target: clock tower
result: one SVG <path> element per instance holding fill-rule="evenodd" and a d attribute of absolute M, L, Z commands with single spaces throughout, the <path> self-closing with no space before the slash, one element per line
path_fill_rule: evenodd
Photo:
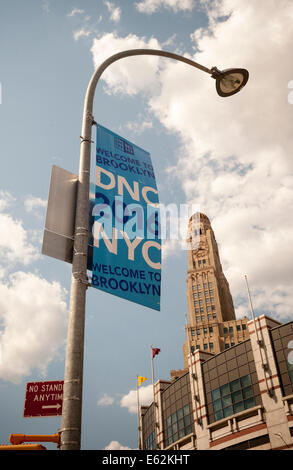
<path fill-rule="evenodd" d="M 202 213 L 196 213 L 189 220 L 187 243 L 188 250 L 187 293 L 188 315 L 187 336 L 183 347 L 185 368 L 187 367 L 187 356 L 190 346 L 191 352 L 197 349 L 216 354 L 244 340 L 248 337 L 247 323 L 248 317 L 236 320 L 233 302 L 228 282 L 223 272 L 216 240 L 208 217 Z"/>

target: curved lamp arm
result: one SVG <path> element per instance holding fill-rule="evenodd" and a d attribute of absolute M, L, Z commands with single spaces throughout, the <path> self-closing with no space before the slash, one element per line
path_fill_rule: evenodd
<path fill-rule="evenodd" d="M 92 76 L 91 80 L 90 80 L 86 94 L 84 106 L 84 117 L 85 117 L 92 113 L 95 90 L 98 82 L 101 76 L 108 66 L 117 61 L 123 58 L 134 56 L 143 55 L 161 56 L 183 62 L 187 64 L 203 71 L 211 75 L 213 75 L 214 70 L 201 65 L 187 58 L 177 54 L 161 50 L 153 49 L 133 49 L 120 52 L 111 56 L 104 61 L 96 70 Z M 83 135 L 87 135 L 86 130 L 83 122 Z"/>

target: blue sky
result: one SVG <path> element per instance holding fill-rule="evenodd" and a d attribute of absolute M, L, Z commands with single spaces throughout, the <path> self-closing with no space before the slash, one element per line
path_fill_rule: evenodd
<path fill-rule="evenodd" d="M 64 359 L 71 266 L 40 254 L 51 167 L 57 165 L 74 173 L 78 172 L 82 109 L 87 86 L 95 67 L 109 55 L 124 49 L 140 47 L 155 47 L 186 55 L 209 67 L 246 67 L 250 73 L 249 84 L 239 95 L 223 100 L 216 95 L 213 81 L 205 74 L 169 60 L 126 59 L 112 66 L 97 87 L 94 111 L 95 120 L 151 153 L 161 203 L 194 205 L 209 216 L 219 244 L 223 268 L 230 284 L 238 318 L 249 314 L 244 278 L 246 273 L 251 285 L 256 313 L 266 313 L 283 321 L 292 320 L 292 243 L 293 227 L 292 120 L 293 106 L 288 98 L 293 71 L 290 60 L 293 44 L 293 10 L 290 0 L 231 1 L 191 0 L 92 1 L 12 0 L 1 6 L 0 25 L 0 81 L 1 85 L 0 126 L 1 183 L 0 188 L 0 340 L 2 355 L 0 366 L 1 419 L 0 442 L 7 442 L 10 433 L 54 433 L 60 426 L 60 418 L 22 418 L 26 382 L 63 379 Z M 184 341 L 187 253 L 177 241 L 164 244 L 163 255 L 161 312 L 157 312 L 92 289 L 88 289 L 85 342 L 84 391 L 82 444 L 83 449 L 102 449 L 116 441 L 112 446 L 137 448 L 137 418 L 135 406 L 136 373 L 151 378 L 150 345 L 161 348 L 161 354 L 155 358 L 155 376 L 168 380 L 170 370 L 183 367 L 182 345 Z M 140 390 L 147 398 L 150 394 L 150 387 L 143 385 Z M 92 149 L 92 180 L 94 182 L 94 148 Z"/>

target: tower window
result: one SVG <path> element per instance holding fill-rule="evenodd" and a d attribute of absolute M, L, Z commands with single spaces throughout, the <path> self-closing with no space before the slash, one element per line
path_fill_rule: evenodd
<path fill-rule="evenodd" d="M 204 344 L 204 350 L 207 350 L 208 349 L 208 345 L 206 344 Z"/>
<path fill-rule="evenodd" d="M 212 310 L 214 311 L 216 309 L 215 305 L 212 305 Z"/>
<path fill-rule="evenodd" d="M 197 335 L 200 335 L 200 329 L 197 329 Z"/>
<path fill-rule="evenodd" d="M 209 282 L 208 284 L 209 288 L 212 287 L 213 283 L 212 285 L 212 282 Z"/>
<path fill-rule="evenodd" d="M 225 326 L 223 330 L 224 334 L 227 334 L 228 332 L 228 328 L 226 327 Z"/>
<path fill-rule="evenodd" d="M 198 302 L 196 301 L 194 301 L 194 306 L 197 306 L 198 304 Z"/>
<path fill-rule="evenodd" d="M 202 260 L 203 264 L 206 264 L 206 260 L 204 259 Z"/>
<path fill-rule="evenodd" d="M 201 306 L 200 311 L 201 314 L 202 312 L 203 314 L 204 310 Z"/>
<path fill-rule="evenodd" d="M 209 327 L 209 332 L 213 332 L 213 327 Z"/>
<path fill-rule="evenodd" d="M 240 331 L 241 329 L 240 325 L 236 325 L 237 331 Z"/>
<path fill-rule="evenodd" d="M 242 326 L 242 330 L 246 330 L 246 325 L 244 323 Z"/>
<path fill-rule="evenodd" d="M 231 325 L 229 328 L 229 333 L 232 333 L 233 332 L 233 328 Z"/>
<path fill-rule="evenodd" d="M 212 341 L 210 344 L 209 342 L 209 348 L 212 349 L 213 349 L 214 346 Z"/>

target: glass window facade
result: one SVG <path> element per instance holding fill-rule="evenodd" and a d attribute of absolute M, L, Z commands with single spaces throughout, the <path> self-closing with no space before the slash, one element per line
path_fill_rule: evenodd
<path fill-rule="evenodd" d="M 150 435 L 146 438 L 145 444 L 145 448 L 148 450 L 152 450 L 156 449 L 156 438 L 155 431 L 152 431 Z"/>
<path fill-rule="evenodd" d="M 167 441 L 168 445 L 169 445 L 188 434 L 192 432 L 190 411 L 190 407 L 191 406 L 187 405 L 182 408 L 176 411 L 171 415 L 167 417 L 166 422 Z"/>
<path fill-rule="evenodd" d="M 253 394 L 253 390 L 250 375 L 247 375 L 230 382 L 220 387 L 215 389 L 211 392 L 213 404 L 215 420 L 218 420 L 252 407 L 255 406 L 255 400 Z"/>
<path fill-rule="evenodd" d="M 202 365 L 208 417 L 208 422 L 212 423 L 235 413 L 253 406 L 261 405 L 262 402 L 261 397 L 250 340 L 246 340 L 228 349 L 206 361 Z"/>
<path fill-rule="evenodd" d="M 187 435 L 194 431 L 194 426 L 192 416 L 191 394 L 189 373 L 187 373 L 170 384 L 162 394 L 162 404 L 164 428 L 164 445 L 167 446 Z"/>
<path fill-rule="evenodd" d="M 156 441 L 155 426 L 155 422 L 154 405 L 152 404 L 146 411 L 143 417 L 143 433 L 144 447 L 147 449 L 156 449 Z"/>
<path fill-rule="evenodd" d="M 292 347 L 293 337 L 293 321 L 284 325 L 282 325 L 271 330 L 271 335 L 274 351 L 276 361 L 280 377 L 283 395 L 287 396 L 293 394 L 293 351 Z"/>
<path fill-rule="evenodd" d="M 289 374 L 290 379 L 291 383 L 292 387 L 293 385 L 293 362 L 292 364 L 290 360 L 290 362 L 288 361 L 287 363 Z"/>

